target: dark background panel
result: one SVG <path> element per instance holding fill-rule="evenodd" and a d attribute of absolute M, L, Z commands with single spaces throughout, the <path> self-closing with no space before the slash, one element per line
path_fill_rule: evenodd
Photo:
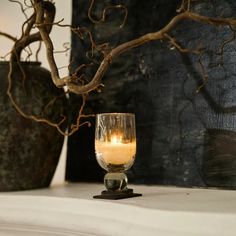
<path fill-rule="evenodd" d="M 198 88 L 202 83 L 202 72 L 198 62 L 199 57 L 189 54 L 181 54 L 165 42 L 153 42 L 131 50 L 114 61 L 104 79 L 105 88 L 99 93 L 92 93 L 88 100 L 86 111 L 91 113 L 110 112 L 132 112 L 136 114 L 137 128 L 137 158 L 133 167 L 129 172 L 129 180 L 134 183 L 159 184 L 185 186 L 213 186 L 233 188 L 236 186 L 236 159 L 235 155 L 236 149 L 234 140 L 236 128 L 235 120 L 236 102 L 235 79 L 236 70 L 235 65 L 235 41 L 228 44 L 223 55 L 224 64 L 220 63 L 222 58 L 218 53 L 222 41 L 227 39 L 231 33 L 228 28 L 217 28 L 188 21 L 178 25 L 171 35 L 175 35 L 181 44 L 190 47 L 194 47 L 201 44 L 206 46 L 206 52 L 202 57 L 202 62 L 205 67 L 209 77 L 203 88 L 197 93 Z M 122 21 L 122 12 L 113 12 L 104 24 L 93 24 L 87 19 L 88 0 L 73 1 L 73 17 L 72 22 L 74 26 L 87 26 L 94 35 L 96 42 L 102 43 L 109 42 L 113 47 L 121 43 L 139 36 L 147 32 L 156 31 L 164 26 L 175 14 L 179 1 L 156 1 L 152 0 L 142 1 L 135 0 L 123 1 L 96 1 L 96 6 L 93 13 L 95 17 L 101 15 L 101 11 L 106 4 L 124 3 L 129 10 L 129 16 L 124 28 L 120 30 L 119 25 Z M 94 146 L 94 125 L 90 128 L 84 127 L 68 139 L 67 181 L 101 181 L 104 173 L 95 161 Z M 229 17 L 236 15 L 236 1 L 219 1 L 195 1 L 194 10 L 204 15 Z M 89 49 L 89 45 L 72 35 L 72 58 L 74 58 L 74 65 L 89 61 L 85 54 Z M 71 95 L 72 117 L 78 110 L 81 102 L 79 97 Z"/>

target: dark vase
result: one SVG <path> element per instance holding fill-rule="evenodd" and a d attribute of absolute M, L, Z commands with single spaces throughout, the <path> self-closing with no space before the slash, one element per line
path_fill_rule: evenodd
<path fill-rule="evenodd" d="M 1 82 L 0 91 L 0 178 L 0 191 L 13 191 L 40 188 L 49 186 L 58 162 L 63 141 L 63 135 L 60 135 L 56 129 L 47 125 L 43 124 L 23 118 L 16 110 L 7 95 L 9 62 L 0 62 L 0 78 Z M 41 67 L 39 63 L 35 62 L 29 63 L 25 62 L 21 64 L 21 69 L 16 63 L 13 67 L 12 94 L 20 108 L 26 113 L 30 115 L 41 116 L 45 117 L 51 121 L 56 121 L 62 112 L 64 100 L 59 97 L 63 95 L 63 91 L 58 89 L 53 85 L 49 71 Z M 59 98 L 52 102 L 55 97 Z"/>

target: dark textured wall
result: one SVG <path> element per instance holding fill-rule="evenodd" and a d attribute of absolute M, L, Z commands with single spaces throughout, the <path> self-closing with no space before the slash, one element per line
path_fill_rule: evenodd
<path fill-rule="evenodd" d="M 172 34 L 177 36 L 182 45 L 193 47 L 200 44 L 206 45 L 206 53 L 202 57 L 202 61 L 210 77 L 202 90 L 197 94 L 197 87 L 202 83 L 202 73 L 196 56 L 180 54 L 177 50 L 173 50 L 167 43 L 153 42 L 132 50 L 114 61 L 104 79 L 105 89 L 99 94 L 92 94 L 88 102 L 87 111 L 96 113 L 103 112 L 132 112 L 136 113 L 138 150 L 136 162 L 129 174 L 130 181 L 140 183 L 163 184 L 185 186 L 205 186 L 236 187 L 236 134 L 235 114 L 236 108 L 235 75 L 236 71 L 235 64 L 235 42 L 226 45 L 223 56 L 224 64 L 220 63 L 222 58 L 218 53 L 221 41 L 227 39 L 231 33 L 227 28 L 219 28 L 197 24 L 192 22 L 184 22 L 178 26 Z M 112 1 L 113 4 L 122 2 L 129 8 L 129 17 L 123 30 L 118 27 L 121 22 L 122 12 L 112 14 L 104 24 L 93 25 L 87 18 L 88 0 L 73 1 L 73 22 L 75 26 L 84 25 L 90 28 L 98 43 L 109 42 L 113 46 L 151 31 L 156 31 L 165 25 L 175 14 L 179 1 L 150 0 L 142 1 L 135 0 L 123 1 Z M 73 181 L 91 180 L 92 181 L 101 180 L 103 175 L 95 160 L 93 142 L 94 127 L 90 128 L 83 127 L 77 134 L 69 138 L 68 151 L 67 179 Z M 197 1 L 193 9 L 202 14 L 214 16 L 236 16 L 236 1 Z M 80 63 L 88 61 L 85 55 L 89 45 L 72 36 L 73 55 L 75 62 Z M 104 5 L 111 1 L 97 1 L 94 16 L 99 16 Z M 75 113 L 80 99 L 72 96 L 71 103 Z"/>

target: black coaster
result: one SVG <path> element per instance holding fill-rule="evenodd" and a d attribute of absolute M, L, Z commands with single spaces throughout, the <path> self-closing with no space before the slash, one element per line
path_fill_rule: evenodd
<path fill-rule="evenodd" d="M 128 189 L 124 191 L 111 191 L 105 190 L 101 192 L 101 195 L 92 196 L 94 197 L 92 198 L 99 199 L 106 199 L 115 200 L 129 198 L 141 196 L 143 195 L 138 193 L 133 193 L 133 189 Z"/>

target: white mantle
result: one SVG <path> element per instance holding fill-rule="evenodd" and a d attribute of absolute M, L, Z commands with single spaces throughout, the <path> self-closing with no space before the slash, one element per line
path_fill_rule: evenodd
<path fill-rule="evenodd" d="M 12 235 L 16 236 L 23 235 L 27 236 L 50 235 L 113 235 L 117 236 L 136 235 L 134 236 L 143 235 L 177 236 L 208 235 L 220 236 L 224 235 L 231 236 L 236 236 L 236 191 L 195 189 L 177 188 L 173 187 L 131 186 L 135 191 L 143 194 L 142 197 L 133 198 L 113 201 L 109 200 L 96 200 L 91 197 L 103 191 L 103 185 L 99 184 L 82 184 L 69 184 L 62 187 L 58 187 L 46 189 L 16 192 L 0 193 L 0 235 Z"/>

